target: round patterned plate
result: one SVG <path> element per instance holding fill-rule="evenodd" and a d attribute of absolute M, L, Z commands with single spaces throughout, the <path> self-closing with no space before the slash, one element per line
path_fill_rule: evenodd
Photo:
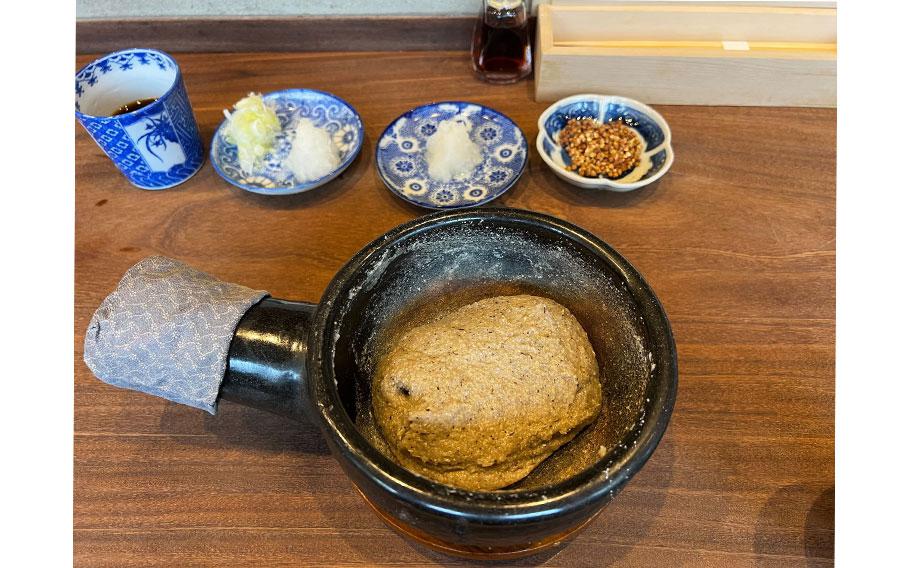
<path fill-rule="evenodd" d="M 425 105 L 413 109 L 400 116 L 387 127 L 378 141 L 376 152 L 376 162 L 381 179 L 395 195 L 418 206 L 434 209 L 451 209 L 477 206 L 491 201 L 502 195 L 516 183 L 524 169 L 528 158 L 527 142 L 519 127 L 508 117 L 490 108 L 474 103 L 451 101 Z M 465 179 L 440 181 L 429 176 L 425 152 L 427 139 L 436 132 L 439 122 L 454 118 L 462 119 L 470 124 L 470 139 L 481 147 L 482 161 Z"/>
<path fill-rule="evenodd" d="M 345 101 L 329 93 L 306 89 L 288 89 L 263 95 L 264 102 L 276 111 L 283 131 L 277 138 L 274 150 L 265 156 L 262 166 L 250 175 L 244 174 L 239 165 L 237 147 L 227 142 L 223 136 L 226 121 L 222 122 L 214 135 L 211 147 L 211 161 L 218 174 L 228 182 L 247 191 L 268 195 L 286 195 L 298 193 L 318 187 L 332 180 L 348 167 L 360 151 L 364 137 L 362 121 L 358 113 Z M 333 171 L 320 179 L 301 183 L 296 180 L 293 174 L 282 162 L 289 152 L 291 144 L 290 136 L 299 118 L 307 118 L 317 127 L 327 130 L 341 153 L 341 165 Z"/>

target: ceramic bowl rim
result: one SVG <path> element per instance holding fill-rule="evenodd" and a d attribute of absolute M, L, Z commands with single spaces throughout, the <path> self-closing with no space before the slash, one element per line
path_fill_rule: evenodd
<path fill-rule="evenodd" d="M 666 174 L 676 157 L 671 145 L 661 147 L 667 154 L 664 166 L 656 173 L 645 180 L 626 184 L 618 184 L 606 178 L 585 178 L 562 168 L 549 157 L 543 147 L 543 141 L 549 138 L 545 133 L 541 132 L 538 136 L 535 145 L 544 162 L 553 170 L 555 174 L 568 183 L 583 188 L 611 191 L 619 193 L 633 191 L 656 181 Z M 611 182 L 609 186 L 601 182 Z"/>
<path fill-rule="evenodd" d="M 155 48 L 134 47 L 114 51 L 99 57 L 84 65 L 75 73 L 74 77 L 78 77 L 84 70 L 93 65 L 111 57 L 119 54 L 137 51 L 144 51 L 157 53 L 169 61 L 174 65 L 175 73 L 172 83 L 164 93 L 158 96 L 154 102 L 148 105 L 132 111 L 118 115 L 111 115 L 107 116 L 88 114 L 76 109 L 75 114 L 80 119 L 86 119 L 100 121 L 118 120 L 122 117 L 132 116 L 140 114 L 151 114 L 151 109 L 157 109 L 164 105 L 164 99 L 171 95 L 180 83 L 182 79 L 182 73 L 179 65 L 175 59 L 167 53 Z"/>
<path fill-rule="evenodd" d="M 223 119 L 213 134 L 209 154 L 212 165 L 219 176 L 230 184 L 249 192 L 271 196 L 291 195 L 305 192 L 319 187 L 331 181 L 348 168 L 361 151 L 364 141 L 364 129 L 362 117 L 350 103 L 334 94 L 326 91 L 304 88 L 288 88 L 269 92 L 261 95 L 265 101 L 269 97 L 295 93 L 313 93 L 326 96 L 338 102 L 351 111 L 356 118 L 359 136 L 357 145 L 347 158 L 334 170 L 325 176 L 308 182 L 298 183 L 291 187 L 277 189 L 261 188 L 241 183 L 225 173 L 219 165 L 215 155 L 216 141 L 220 135 L 228 119 Z"/>
<path fill-rule="evenodd" d="M 561 177 L 573 185 L 591 188 L 605 189 L 622 192 L 638 189 L 656 181 L 665 175 L 672 165 L 675 157 L 672 148 L 672 133 L 668 123 L 660 113 L 650 106 L 640 101 L 631 98 L 615 95 L 605 95 L 588 93 L 569 96 L 555 102 L 542 112 L 537 121 L 538 129 L 538 135 L 535 146 L 544 162 Z M 601 110 L 605 104 L 612 102 L 620 103 L 640 111 L 652 118 L 659 127 L 664 135 L 664 141 L 657 147 L 664 149 L 667 153 L 667 157 L 662 167 L 650 177 L 630 183 L 623 183 L 605 178 L 595 178 L 585 177 L 560 167 L 543 149 L 543 140 L 547 139 L 556 146 L 558 145 L 545 129 L 545 122 L 555 111 L 560 106 L 581 100 L 599 100 Z"/>
<path fill-rule="evenodd" d="M 530 147 L 524 133 L 515 121 L 503 113 L 480 103 L 461 100 L 445 100 L 422 104 L 409 109 L 390 121 L 377 139 L 374 155 L 376 170 L 381 181 L 392 194 L 410 205 L 433 211 L 450 211 L 475 208 L 488 204 L 506 194 L 518 181 L 526 171 L 529 161 Z M 521 166 L 513 179 L 496 194 L 474 203 L 463 205 L 449 205 L 435 206 L 427 205 L 413 201 L 402 195 L 391 186 L 379 165 L 380 142 L 397 122 L 403 118 L 407 117 L 420 110 L 445 104 L 468 105 L 477 106 L 487 112 L 497 115 L 512 124 L 520 136 L 520 142 L 525 151 L 525 155 Z"/>
<path fill-rule="evenodd" d="M 314 316 L 308 343 L 307 367 L 309 371 L 308 390 L 316 421 L 332 444 L 340 449 L 338 457 L 357 469 L 362 476 L 398 498 L 428 511 L 484 523 L 507 523 L 555 518 L 609 501 L 652 455 L 668 426 L 675 400 L 678 382 L 677 354 L 671 326 L 661 303 L 640 272 L 614 249 L 592 234 L 569 222 L 538 212 L 500 207 L 443 211 L 416 218 L 389 231 L 359 251 L 335 276 L 326 288 Z M 657 381 L 658 395 L 643 402 L 649 413 L 632 443 L 613 448 L 593 465 L 567 479 L 546 488 L 472 492 L 434 482 L 410 472 L 386 458 L 360 434 L 344 407 L 337 390 L 328 385 L 336 380 L 333 361 L 335 316 L 351 298 L 354 282 L 372 262 L 402 240 L 448 223 L 493 221 L 504 218 L 509 222 L 544 227 L 563 237 L 576 240 L 624 276 L 651 333 L 660 342 L 652 347 L 658 364 L 652 381 Z"/>

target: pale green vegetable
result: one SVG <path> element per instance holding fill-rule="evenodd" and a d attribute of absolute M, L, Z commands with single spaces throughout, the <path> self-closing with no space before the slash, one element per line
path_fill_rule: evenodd
<path fill-rule="evenodd" d="M 276 112 L 266 105 L 261 95 L 252 93 L 235 104 L 233 113 L 223 110 L 227 121 L 224 131 L 224 136 L 227 142 L 236 145 L 238 149 L 238 157 L 241 168 L 245 174 L 251 174 L 260 163 L 263 157 L 273 149 L 275 138 L 281 131 L 280 123 Z"/>

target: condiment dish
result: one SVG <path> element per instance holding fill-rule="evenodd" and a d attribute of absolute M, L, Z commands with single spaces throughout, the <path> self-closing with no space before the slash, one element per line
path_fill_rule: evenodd
<path fill-rule="evenodd" d="M 380 177 L 393 194 L 413 204 L 430 209 L 455 209 L 482 205 L 500 197 L 515 184 L 526 167 L 528 156 L 527 141 L 520 128 L 508 117 L 490 108 L 478 104 L 458 101 L 448 101 L 419 106 L 399 116 L 385 130 L 377 142 L 376 163 Z M 448 181 L 432 178 L 426 154 L 428 139 L 435 134 L 441 121 L 464 120 L 470 127 L 469 139 L 480 148 L 481 162 L 467 174 Z"/>
<path fill-rule="evenodd" d="M 671 131 L 665 119 L 655 110 L 646 104 L 625 97 L 589 94 L 581 94 L 561 99 L 545 110 L 538 120 L 539 131 L 536 142 L 537 149 L 543 160 L 560 178 L 578 187 L 622 192 L 631 191 L 645 186 L 662 177 L 670 168 L 675 157 L 671 145 Z M 585 177 L 567 169 L 571 161 L 568 154 L 558 143 L 558 135 L 569 120 L 590 118 L 603 122 L 619 119 L 638 133 L 644 144 L 643 160 L 649 160 L 651 165 L 639 173 L 627 173 L 623 176 L 615 179 L 603 177 Z"/>
<path fill-rule="evenodd" d="M 214 134 L 211 146 L 211 161 L 218 174 L 228 182 L 247 191 L 267 195 L 287 195 L 303 192 L 321 186 L 335 178 L 349 166 L 360 151 L 365 136 L 360 116 L 352 106 L 342 99 L 329 93 L 307 89 L 287 89 L 262 95 L 265 103 L 276 111 L 282 128 L 282 133 L 277 137 L 273 151 L 266 155 L 261 168 L 251 174 L 243 172 L 239 162 L 237 146 L 226 141 L 224 135 L 226 121 L 222 122 Z M 285 162 L 291 147 L 293 128 L 299 118 L 307 118 L 314 126 L 327 130 L 340 153 L 341 164 L 328 174 L 315 180 L 303 182 L 297 180 Z"/>

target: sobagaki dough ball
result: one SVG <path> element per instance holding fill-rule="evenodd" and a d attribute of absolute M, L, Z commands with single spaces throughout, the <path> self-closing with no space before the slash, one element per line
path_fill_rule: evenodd
<path fill-rule="evenodd" d="M 397 336 L 378 363 L 372 385 L 372 405 L 378 428 L 400 465 L 431 480 L 469 490 L 491 490 L 506 487 L 525 477 L 531 470 L 595 419 L 601 408 L 601 388 L 596 357 L 584 329 L 568 309 L 550 299 L 527 295 L 490 297 L 447 313 L 435 321 L 412 328 Z"/>

